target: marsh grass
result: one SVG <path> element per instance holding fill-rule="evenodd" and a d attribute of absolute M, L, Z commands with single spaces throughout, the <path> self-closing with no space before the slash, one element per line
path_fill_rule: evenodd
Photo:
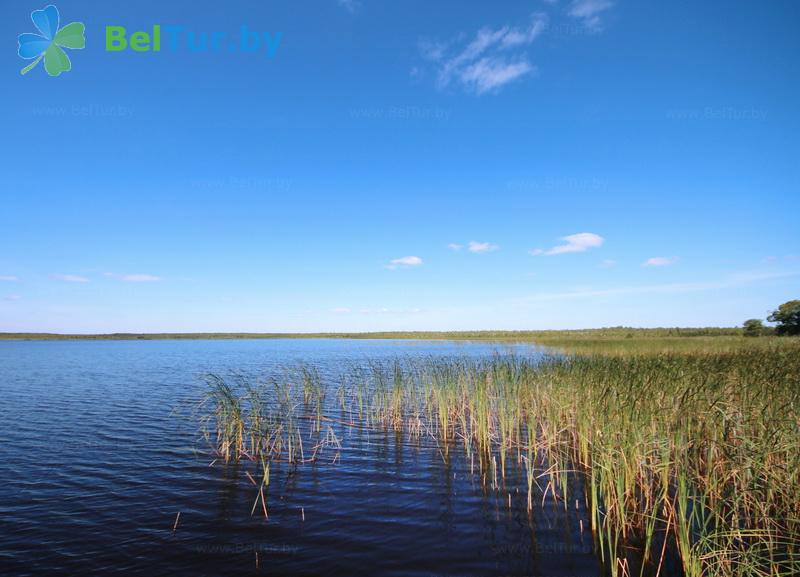
<path fill-rule="evenodd" d="M 243 376 L 227 380 L 217 375 L 206 376 L 208 391 L 200 403 L 201 417 L 200 422 L 204 439 L 213 447 L 216 457 L 226 463 L 250 462 L 256 467 L 255 476 L 245 471 L 250 482 L 257 487 L 257 494 L 251 510 L 252 515 L 260 503 L 264 517 L 268 518 L 267 502 L 272 464 L 294 466 L 316 461 L 325 447 L 332 447 L 338 451 L 342 444 L 331 427 L 322 432 L 322 405 L 325 394 L 319 375 L 313 368 L 302 366 L 284 379 L 277 379 L 258 385 L 249 383 Z M 303 440 L 307 434 L 308 442 Z"/>
<path fill-rule="evenodd" d="M 572 354 L 589 355 L 651 355 L 659 353 L 685 353 L 692 354 L 733 352 L 743 350 L 767 350 L 796 347 L 796 339 L 769 336 L 750 338 L 739 335 L 723 333 L 712 335 L 691 333 L 684 329 L 678 335 L 662 329 L 649 329 L 656 332 L 639 335 L 645 329 L 639 329 L 632 332 L 612 331 L 596 335 L 589 331 L 560 331 L 544 332 L 533 338 L 536 344 Z"/>
<path fill-rule="evenodd" d="M 265 471 L 253 511 L 259 501 L 267 514 L 263 490 L 269 477 L 269 462 L 315 463 L 321 448 L 342 446 L 330 424 L 395 431 L 411 438 L 432 437 L 446 460 L 452 449 L 460 446 L 486 488 L 501 493 L 511 467 L 523 472 L 527 488 L 527 509 L 532 516 L 540 496 L 557 500 L 566 509 L 580 501 L 586 504 L 596 551 L 612 575 L 659 575 L 666 557 L 676 555 L 686 576 L 784 576 L 800 574 L 800 342 L 766 339 L 746 348 L 740 342 L 722 349 L 716 336 L 714 345 L 689 352 L 631 344 L 627 350 L 598 344 L 591 354 L 558 355 L 532 360 L 505 355 L 482 361 L 433 359 L 370 365 L 356 370 L 340 384 L 336 397 L 342 419 L 335 420 L 324 402 L 325 385 L 312 369 L 302 369 L 296 381 L 274 381 L 271 386 L 235 388 L 216 377 L 210 380 L 211 415 L 206 419 L 216 452 L 224 461 L 253 460 Z M 302 445 L 304 435 L 313 439 L 314 449 L 307 458 Z"/>

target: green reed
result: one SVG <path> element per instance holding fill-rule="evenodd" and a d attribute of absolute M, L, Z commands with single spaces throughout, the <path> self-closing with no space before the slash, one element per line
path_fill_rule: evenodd
<path fill-rule="evenodd" d="M 528 511 L 536 507 L 535 495 L 554 498 L 566 508 L 576 501 L 585 501 L 598 554 L 613 575 L 660 574 L 666 555 L 677 555 L 687 577 L 787 576 L 800 573 L 800 341 L 763 339 L 753 346 L 713 347 L 692 351 L 631 347 L 627 353 L 616 348 L 535 360 L 500 355 L 489 360 L 428 360 L 375 364 L 355 370 L 339 387 L 339 410 L 350 417 L 346 425 L 396 431 L 414 438 L 433 437 L 447 460 L 449 447 L 459 444 L 487 487 L 500 491 L 509 467 L 519 467 L 526 479 Z M 220 379 L 211 379 L 216 438 L 215 449 L 227 462 L 247 453 L 252 458 L 303 463 L 302 435 L 316 432 L 312 461 L 322 447 L 341 445 L 330 426 L 323 437 L 320 424 L 332 420 L 324 402 L 324 385 L 311 369 L 302 373 L 297 387 L 288 381 L 238 393 Z M 300 406 L 314 407 L 312 414 L 299 414 Z"/>
<path fill-rule="evenodd" d="M 213 419 L 215 427 L 217 453 L 227 462 L 231 460 L 237 461 L 244 451 L 245 423 L 244 413 L 241 400 L 232 387 L 222 379 L 214 375 L 208 375 L 209 391 L 203 401 L 203 405 L 211 400 L 213 404 L 213 414 L 204 419 L 204 425 Z M 205 437 L 209 436 L 207 427 Z"/>

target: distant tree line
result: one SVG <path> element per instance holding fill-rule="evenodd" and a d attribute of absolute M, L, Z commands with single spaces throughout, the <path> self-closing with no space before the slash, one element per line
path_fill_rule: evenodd
<path fill-rule="evenodd" d="M 800 300 L 791 300 L 781 305 L 775 310 L 770 313 L 766 320 L 771 323 L 776 323 L 775 327 L 767 327 L 761 319 L 748 319 L 743 324 L 743 335 L 750 337 L 755 337 L 773 334 L 783 336 L 789 336 L 800 335 Z"/>

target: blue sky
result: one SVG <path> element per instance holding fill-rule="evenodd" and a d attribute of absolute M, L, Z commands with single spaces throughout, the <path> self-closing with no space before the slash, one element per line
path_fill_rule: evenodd
<path fill-rule="evenodd" d="M 298 2 L 58 2 L 62 26 L 75 20 L 86 24 L 86 49 L 68 51 L 73 69 L 51 78 L 41 64 L 23 76 L 15 42 L 20 33 L 35 32 L 30 13 L 47 3 L 25 1 L 3 8 L 2 173 L 0 225 L 0 331 L 110 332 L 115 331 L 305 331 L 583 328 L 615 325 L 660 326 L 737 325 L 800 295 L 800 177 L 800 36 L 796 32 L 800 4 L 793 2 L 634 2 L 630 0 L 569 0 L 496 3 L 336 1 Z M 152 31 L 153 24 L 178 25 L 196 34 L 220 31 L 235 38 L 241 26 L 281 37 L 275 54 L 169 50 L 164 39 L 161 52 L 105 51 L 105 26 Z"/>

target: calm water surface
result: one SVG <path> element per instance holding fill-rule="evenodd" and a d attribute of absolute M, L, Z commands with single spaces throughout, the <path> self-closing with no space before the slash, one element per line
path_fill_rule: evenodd
<path fill-rule="evenodd" d="M 530 517 L 526 512 L 525 477 L 513 470 L 501 492 L 484 489 L 461 451 L 445 462 L 433 441 L 412 442 L 399 435 L 349 429 L 341 434 L 343 447 L 335 464 L 328 460 L 274 473 L 269 492 L 270 518 L 250 514 L 255 495 L 240 466 L 208 466 L 212 459 L 190 411 L 206 388 L 201 376 L 210 372 L 266 377 L 301 361 L 317 367 L 331 388 L 353 365 L 399 358 L 454 356 L 482 357 L 511 351 L 508 346 L 472 343 L 342 340 L 215 340 L 207 341 L 130 341 L 0 342 L 0 575 L 346 575 L 455 577 L 492 576 L 594 577 L 600 573 L 589 535 L 579 529 L 586 516 L 580 505 L 569 513 L 546 496 Z M 512 351 L 520 356 L 541 354 L 531 347 L 517 346 Z M 180 511 L 177 531 L 172 528 Z"/>

